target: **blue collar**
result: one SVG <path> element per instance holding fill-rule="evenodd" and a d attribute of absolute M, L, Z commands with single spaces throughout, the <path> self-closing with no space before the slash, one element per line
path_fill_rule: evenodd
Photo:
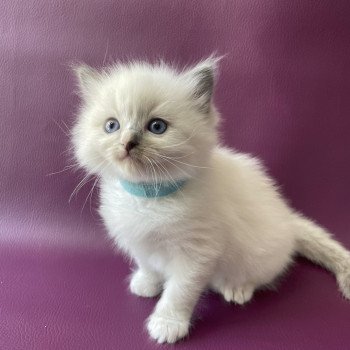
<path fill-rule="evenodd" d="M 142 183 L 128 182 L 130 181 L 120 179 L 120 183 L 124 190 L 131 194 L 139 197 L 152 198 L 163 197 L 173 193 L 177 191 L 185 184 L 186 180 L 180 180 L 173 182 L 168 182 L 158 183 L 155 185 L 152 183 Z"/>

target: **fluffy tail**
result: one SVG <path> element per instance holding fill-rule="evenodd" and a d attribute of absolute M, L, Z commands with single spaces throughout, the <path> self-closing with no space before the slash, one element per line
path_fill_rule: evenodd
<path fill-rule="evenodd" d="M 300 216 L 297 216 L 296 222 L 298 235 L 297 244 L 297 252 L 314 262 L 333 272 L 336 277 L 340 291 L 341 291 L 345 298 L 350 299 L 350 252 L 338 242 L 324 229 L 307 219 Z"/>

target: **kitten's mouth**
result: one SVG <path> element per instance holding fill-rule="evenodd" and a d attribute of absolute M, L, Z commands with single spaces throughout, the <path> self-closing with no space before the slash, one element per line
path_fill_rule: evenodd
<path fill-rule="evenodd" d="M 136 152 L 128 152 L 125 150 L 117 156 L 117 160 L 120 162 L 141 163 L 140 159 L 139 158 L 135 153 Z"/>
<path fill-rule="evenodd" d="M 128 153 L 126 154 L 118 157 L 119 162 L 120 161 L 129 160 L 131 159 L 131 155 Z"/>
<path fill-rule="evenodd" d="M 119 153 L 117 157 L 119 161 L 130 160 L 132 159 L 132 155 L 131 152 L 129 152 L 124 149 L 123 151 Z"/>

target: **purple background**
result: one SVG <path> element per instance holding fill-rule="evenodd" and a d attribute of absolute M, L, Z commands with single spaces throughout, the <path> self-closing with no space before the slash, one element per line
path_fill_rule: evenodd
<path fill-rule="evenodd" d="M 62 169 L 70 162 L 67 155 L 68 139 L 55 123 L 72 123 L 79 99 L 73 94 L 74 82 L 67 66 L 74 58 L 98 66 L 115 59 L 142 58 L 151 60 L 160 57 L 183 64 L 193 62 L 215 51 L 227 55 L 222 64 L 216 95 L 216 102 L 225 119 L 222 129 L 226 144 L 262 157 L 292 205 L 331 230 L 350 249 L 350 72 L 350 2 L 346 0 L 292 1 L 283 0 L 175 1 L 88 0 L 84 1 L 3 0 L 0 5 L 0 165 L 0 349 L 156 349 L 143 329 L 143 323 L 155 304 L 155 300 L 142 300 L 128 294 L 126 279 L 129 269 L 127 263 L 113 251 L 95 211 L 97 196 L 80 211 L 91 187 L 87 185 L 69 205 L 68 198 L 79 180 L 79 175 L 66 172 L 51 176 L 46 175 Z M 259 292 L 252 303 L 242 308 L 224 303 L 217 295 L 205 295 L 198 308 L 196 325 L 189 339 L 176 346 L 180 349 L 350 349 L 350 303 L 342 300 L 333 277 L 323 270 L 303 260 L 299 260 L 281 284 L 278 292 Z"/>

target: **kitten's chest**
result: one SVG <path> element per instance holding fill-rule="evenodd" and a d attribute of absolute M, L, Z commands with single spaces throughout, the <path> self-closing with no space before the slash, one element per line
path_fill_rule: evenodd
<path fill-rule="evenodd" d="M 173 229 L 179 221 L 183 217 L 184 209 L 174 201 L 168 199 L 156 198 L 142 198 L 131 195 L 116 185 L 111 188 L 110 186 L 101 188 L 101 200 L 100 213 L 102 217 L 110 235 L 124 245 L 135 244 L 147 238 L 148 242 L 153 238 L 156 242 L 160 236 L 167 231 Z"/>

